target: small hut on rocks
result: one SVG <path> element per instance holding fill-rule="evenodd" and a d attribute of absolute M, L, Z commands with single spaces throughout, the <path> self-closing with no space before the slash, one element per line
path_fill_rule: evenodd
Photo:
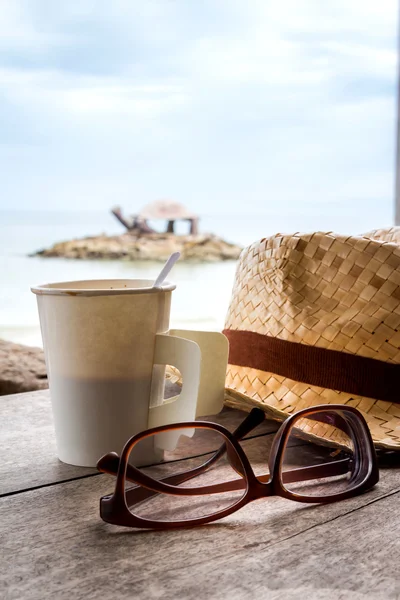
<path fill-rule="evenodd" d="M 120 207 L 113 207 L 112 212 L 118 220 L 126 227 L 129 232 L 146 234 L 147 233 L 158 233 L 148 225 L 148 220 L 161 220 L 167 222 L 166 233 L 175 233 L 175 222 L 180 220 L 189 222 L 189 235 L 197 235 L 199 218 L 188 210 L 185 206 L 177 202 L 166 200 L 160 200 L 147 205 L 136 215 L 128 217 L 124 217 Z"/>

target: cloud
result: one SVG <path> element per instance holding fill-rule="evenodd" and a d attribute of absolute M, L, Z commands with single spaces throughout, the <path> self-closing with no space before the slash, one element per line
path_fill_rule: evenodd
<path fill-rule="evenodd" d="M 326 210 L 338 204 L 349 214 L 357 214 L 364 201 L 378 209 L 392 206 L 395 120 L 397 3 L 352 0 L 323 3 L 318 0 L 238 0 L 209 0 L 199 3 L 182 0 L 136 1 L 62 0 L 3 0 L 0 18 L 0 155 L 4 169 L 1 206 L 55 208 L 107 208 L 115 203 L 147 202 L 167 195 L 187 203 L 199 212 L 250 211 L 259 212 Z"/>

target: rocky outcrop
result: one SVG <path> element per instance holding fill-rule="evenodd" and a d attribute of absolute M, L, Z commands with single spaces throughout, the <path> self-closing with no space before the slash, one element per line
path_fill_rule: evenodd
<path fill-rule="evenodd" d="M 38 251 L 34 255 L 46 257 L 61 257 L 75 259 L 116 259 L 130 261 L 141 260 L 164 261 L 174 252 L 179 251 L 181 255 L 181 260 L 207 262 L 212 262 L 237 259 L 242 248 L 211 234 L 205 234 L 182 236 L 166 233 L 160 233 L 140 235 L 128 233 L 122 235 L 114 236 L 101 235 L 57 243 L 50 248 Z"/>
<path fill-rule="evenodd" d="M 48 383 L 43 350 L 39 348 L 26 346 L 2 340 L 0 340 L 0 395 L 12 394 L 22 392 L 44 389 L 48 387 Z"/>

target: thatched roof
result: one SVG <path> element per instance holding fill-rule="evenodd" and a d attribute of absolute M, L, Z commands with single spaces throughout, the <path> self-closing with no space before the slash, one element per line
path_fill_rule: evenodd
<path fill-rule="evenodd" d="M 140 212 L 138 216 L 144 219 L 148 219 L 177 220 L 182 219 L 182 220 L 198 218 L 197 216 L 190 212 L 181 204 L 177 202 L 166 200 L 159 200 L 145 206 Z"/>

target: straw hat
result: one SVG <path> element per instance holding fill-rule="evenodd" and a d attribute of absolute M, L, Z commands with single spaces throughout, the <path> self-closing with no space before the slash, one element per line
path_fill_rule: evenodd
<path fill-rule="evenodd" d="M 377 447 L 389 449 L 400 449 L 400 227 L 376 231 L 357 237 L 318 232 L 309 234 L 277 235 L 259 241 L 244 250 L 240 256 L 224 332 L 231 344 L 226 382 L 226 404 L 240 408 L 261 407 L 273 418 L 281 419 L 305 407 L 328 403 L 339 403 L 356 407 L 364 414 Z"/>

